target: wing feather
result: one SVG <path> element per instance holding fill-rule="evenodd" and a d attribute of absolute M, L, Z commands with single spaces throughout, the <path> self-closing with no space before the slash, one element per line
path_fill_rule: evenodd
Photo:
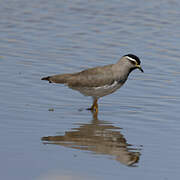
<path fill-rule="evenodd" d="M 72 74 L 72 76 L 71 77 L 67 79 L 67 83 L 69 87 L 97 87 L 107 85 L 109 85 L 113 83 L 113 78 L 112 65 L 107 65 L 107 66 L 92 68 L 82 71 L 78 73 Z"/>

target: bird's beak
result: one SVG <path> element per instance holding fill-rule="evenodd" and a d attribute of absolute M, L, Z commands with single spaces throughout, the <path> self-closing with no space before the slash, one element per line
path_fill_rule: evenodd
<path fill-rule="evenodd" d="M 144 72 L 140 65 L 136 65 L 136 69 L 137 68 L 142 72 Z"/>

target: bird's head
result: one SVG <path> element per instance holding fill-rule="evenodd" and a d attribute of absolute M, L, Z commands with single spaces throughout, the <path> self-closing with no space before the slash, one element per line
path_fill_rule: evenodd
<path fill-rule="evenodd" d="M 140 59 L 135 55 L 131 54 L 126 54 L 128 55 L 124 55 L 122 58 L 126 61 L 127 61 L 128 65 L 130 69 L 130 71 L 135 70 L 133 69 L 138 69 L 142 72 L 144 72 L 140 65 L 141 63 Z"/>

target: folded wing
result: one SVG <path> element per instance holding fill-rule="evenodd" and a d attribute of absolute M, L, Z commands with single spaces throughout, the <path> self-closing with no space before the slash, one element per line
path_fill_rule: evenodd
<path fill-rule="evenodd" d="M 112 65 L 107 65 L 107 66 L 92 68 L 76 73 L 70 74 L 61 74 L 52 76 L 44 77 L 43 76 L 42 80 L 47 80 L 51 83 L 57 83 L 66 84 L 70 87 L 97 87 L 106 85 L 110 84 L 109 85 L 113 83 L 112 79 L 113 76 Z"/>

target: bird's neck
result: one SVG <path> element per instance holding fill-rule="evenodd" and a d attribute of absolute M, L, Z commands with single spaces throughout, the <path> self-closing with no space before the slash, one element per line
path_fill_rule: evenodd
<path fill-rule="evenodd" d="M 121 63 L 117 63 L 116 65 L 115 63 L 113 67 L 112 67 L 114 74 L 114 78 L 119 80 L 126 81 L 131 71 L 130 70 L 128 66 L 126 65 L 128 64 Z"/>

